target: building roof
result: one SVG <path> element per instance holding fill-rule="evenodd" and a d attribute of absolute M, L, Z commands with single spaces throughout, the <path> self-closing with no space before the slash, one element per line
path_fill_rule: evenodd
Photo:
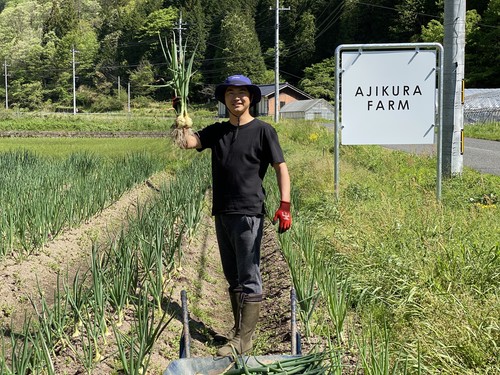
<path fill-rule="evenodd" d="M 274 96 L 275 92 L 275 85 L 273 84 L 267 84 L 265 85 L 258 85 L 261 91 L 263 97 L 267 97 Z M 312 99 L 312 97 L 308 94 L 292 85 L 286 82 L 284 83 L 280 83 L 279 86 L 279 91 L 281 92 L 284 88 L 289 88 L 303 96 L 307 98 Z"/>
<path fill-rule="evenodd" d="M 307 112 L 311 108 L 315 106 L 319 103 L 330 109 L 334 111 L 333 106 L 324 99 L 319 99 L 299 100 L 292 102 L 288 103 L 281 108 L 280 112 Z"/>

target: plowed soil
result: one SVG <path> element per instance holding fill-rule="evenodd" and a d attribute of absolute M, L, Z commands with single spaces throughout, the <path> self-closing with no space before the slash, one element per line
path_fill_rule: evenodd
<path fill-rule="evenodd" d="M 50 302 L 56 286 L 58 273 L 61 279 L 68 277 L 70 281 L 77 270 L 84 271 L 88 266 L 92 241 L 104 242 L 112 238 L 123 225 L 128 213 L 133 213 L 136 205 L 156 193 L 150 188 L 166 177 L 159 174 L 123 195 L 121 199 L 78 228 L 69 229 L 47 244 L 41 251 L 22 260 L 10 258 L 3 260 L 0 265 L 0 324 L 4 329 L 7 342 L 11 341 L 8 335 L 19 330 L 25 315 L 34 313 L 29 299 L 38 300 L 38 286 Z M 215 340 L 216 334 L 227 332 L 233 324 L 226 284 L 221 270 L 212 217 L 205 213 L 194 238 L 187 239 L 183 245 L 184 254 L 181 268 L 177 270 L 170 281 L 171 293 L 166 297 L 165 304 L 173 318 L 154 346 L 148 373 L 161 375 L 170 362 L 179 357 L 179 344 L 182 328 L 181 290 L 187 290 L 190 319 L 191 353 L 193 357 L 213 356 L 221 343 Z M 262 246 L 262 268 L 265 297 L 257 330 L 256 344 L 253 354 L 289 354 L 291 349 L 290 338 L 290 279 L 287 265 L 280 251 L 275 228 L 267 221 Z M 119 361 L 112 334 L 101 348 L 104 359 L 94 365 L 93 375 L 118 373 Z M 55 361 L 56 374 L 85 374 L 84 368 L 69 348 L 61 348 Z M 126 319 L 125 326 L 131 322 L 129 315 Z"/>

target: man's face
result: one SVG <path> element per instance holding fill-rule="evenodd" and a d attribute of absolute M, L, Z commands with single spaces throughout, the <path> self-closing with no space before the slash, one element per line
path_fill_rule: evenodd
<path fill-rule="evenodd" d="M 225 92 L 225 104 L 234 115 L 239 116 L 244 113 L 249 109 L 251 102 L 250 94 L 248 90 L 245 86 L 229 86 Z"/>

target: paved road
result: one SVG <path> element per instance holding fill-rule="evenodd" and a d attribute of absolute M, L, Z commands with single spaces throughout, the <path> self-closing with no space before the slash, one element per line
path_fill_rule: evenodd
<path fill-rule="evenodd" d="M 469 138 L 465 138 L 464 165 L 472 168 L 481 172 L 497 175 L 500 175 L 500 142 L 491 141 Z"/>
<path fill-rule="evenodd" d="M 470 138 L 466 138 L 463 158 L 464 166 L 469 167 L 483 173 L 498 175 L 500 175 L 500 142 L 476 139 Z M 436 155 L 436 145 L 388 145 L 384 147 L 420 154 Z"/>
<path fill-rule="evenodd" d="M 483 173 L 486 173 L 496 175 L 500 175 L 500 142 L 470 138 L 465 138 L 464 159 L 463 157 L 464 166 L 469 167 Z M 435 155 L 437 151 L 436 145 L 386 145 L 383 147 L 419 154 Z M 325 123 L 324 125 L 329 128 L 333 129 L 333 123 Z"/>

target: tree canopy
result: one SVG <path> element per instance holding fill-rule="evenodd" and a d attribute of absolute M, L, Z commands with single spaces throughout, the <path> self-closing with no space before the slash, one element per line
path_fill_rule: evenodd
<path fill-rule="evenodd" d="M 84 96 L 88 101 L 101 95 L 114 95 L 120 81 L 122 85 L 131 82 L 134 96 L 166 100 L 170 97 L 164 90 L 153 90 L 150 85 L 166 76 L 166 68 L 159 44 L 158 34 L 165 36 L 182 33 L 183 41 L 192 52 L 196 48 L 195 68 L 197 72 L 193 80 L 195 99 L 206 100 L 211 87 L 230 74 L 239 73 L 248 75 L 257 83 L 273 83 L 276 17 L 274 0 L 106 0 L 0 0 L 0 59 L 7 66 L 11 106 L 29 108 L 52 104 L 69 105 L 71 98 L 72 66 L 75 62 L 78 87 L 95 94 Z M 380 43 L 434 41 L 443 42 L 443 0 L 374 0 L 370 2 L 355 0 L 281 0 L 279 16 L 280 77 L 314 96 L 332 100 L 334 71 L 333 58 L 335 49 L 340 43 Z M 467 87 L 500 87 L 500 0 L 479 0 L 468 4 L 467 20 L 466 83 Z"/>

